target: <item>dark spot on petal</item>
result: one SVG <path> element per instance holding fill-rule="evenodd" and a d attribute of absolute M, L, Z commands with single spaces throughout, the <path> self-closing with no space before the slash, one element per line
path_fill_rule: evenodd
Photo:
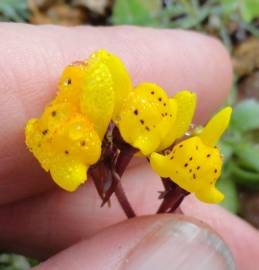
<path fill-rule="evenodd" d="M 192 171 L 192 169 L 189 169 L 190 174 Z"/>
<path fill-rule="evenodd" d="M 170 117 L 172 117 L 172 114 L 170 114 Z"/>
<path fill-rule="evenodd" d="M 65 150 L 65 154 L 68 155 L 69 153 L 69 151 L 67 150 Z"/>
<path fill-rule="evenodd" d="M 147 131 L 150 131 L 150 129 L 147 125 L 145 128 Z"/>
<path fill-rule="evenodd" d="M 189 159 L 191 162 L 193 158 L 191 157 Z"/>
<path fill-rule="evenodd" d="M 69 85 L 72 84 L 72 80 L 69 78 L 65 80 L 64 83 L 67 87 Z"/>
<path fill-rule="evenodd" d="M 184 146 L 181 144 L 178 146 L 181 148 Z"/>
<path fill-rule="evenodd" d="M 54 118 L 55 117 L 57 113 L 56 111 L 52 111 L 51 114 Z"/>
<path fill-rule="evenodd" d="M 42 131 L 42 134 L 45 135 L 48 133 L 48 129 L 46 129 Z"/>
<path fill-rule="evenodd" d="M 212 154 L 207 154 L 206 158 L 207 157 L 208 159 L 211 155 Z"/>
<path fill-rule="evenodd" d="M 170 156 L 172 157 L 169 159 L 173 160 L 174 158 L 174 156 Z"/>
<path fill-rule="evenodd" d="M 161 116 L 164 117 L 164 113 L 161 113 Z"/>
<path fill-rule="evenodd" d="M 162 100 L 161 96 L 159 99 L 158 97 L 158 101 L 161 102 Z"/>
<path fill-rule="evenodd" d="M 196 175 L 194 173 L 193 175 L 193 179 L 196 179 Z"/>
<path fill-rule="evenodd" d="M 138 115 L 138 110 L 136 108 L 134 111 L 135 116 L 136 115 Z"/>
<path fill-rule="evenodd" d="M 214 173 L 217 173 L 217 169 L 216 170 L 215 168 Z"/>
<path fill-rule="evenodd" d="M 196 166 L 198 167 L 195 169 L 199 170 L 200 168 L 200 166 Z"/>
<path fill-rule="evenodd" d="M 154 91 L 151 91 L 151 94 L 154 95 Z"/>
<path fill-rule="evenodd" d="M 144 120 L 142 118 L 140 121 L 141 124 L 144 124 Z"/>
<path fill-rule="evenodd" d="M 198 150 L 199 149 L 197 145 L 196 146 L 196 150 Z"/>
<path fill-rule="evenodd" d="M 169 114 L 166 112 L 165 115 L 166 116 Z"/>
<path fill-rule="evenodd" d="M 185 162 L 184 167 L 187 167 L 188 165 L 188 163 L 186 163 Z"/>
<path fill-rule="evenodd" d="M 163 103 L 163 106 L 166 106 L 166 103 Z"/>
<path fill-rule="evenodd" d="M 85 146 L 86 142 L 85 141 L 81 141 L 81 146 Z"/>

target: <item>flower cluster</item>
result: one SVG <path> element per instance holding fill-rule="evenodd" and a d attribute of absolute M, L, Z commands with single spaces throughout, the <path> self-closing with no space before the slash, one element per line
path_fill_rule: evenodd
<path fill-rule="evenodd" d="M 112 122 L 119 132 L 121 140 L 130 147 L 135 149 L 148 158 L 153 169 L 160 177 L 169 179 L 188 192 L 193 192 L 200 200 L 210 203 L 218 203 L 223 199 L 223 195 L 215 186 L 216 181 L 220 175 L 222 164 L 222 157 L 216 143 L 228 125 L 231 114 L 231 108 L 225 108 L 213 117 L 199 133 L 191 132 L 188 137 L 185 133 L 189 130 L 196 107 L 196 95 L 186 90 L 178 92 L 172 97 L 168 97 L 167 93 L 159 86 L 151 83 L 142 83 L 136 87 L 132 86 L 130 77 L 125 67 L 119 58 L 103 49 L 91 55 L 86 62 L 76 62 L 65 68 L 59 83 L 59 89 L 56 97 L 46 108 L 40 118 L 30 120 L 26 127 L 26 144 L 40 163 L 44 170 L 49 171 L 53 179 L 59 186 L 68 191 L 75 191 L 79 185 L 86 181 L 88 168 L 97 164 L 103 159 L 104 152 L 104 141 L 112 146 L 117 145 L 113 138 L 107 139 L 109 128 Z M 110 168 L 116 168 L 116 158 Z"/>

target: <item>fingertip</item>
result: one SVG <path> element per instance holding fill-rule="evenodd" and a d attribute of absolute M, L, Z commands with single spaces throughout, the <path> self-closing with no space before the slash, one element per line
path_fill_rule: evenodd
<path fill-rule="evenodd" d="M 84 269 L 85 265 L 90 269 L 113 269 L 117 270 L 121 269 L 126 270 L 137 269 L 142 270 L 159 269 L 168 270 L 173 267 L 183 269 L 214 269 L 235 269 L 233 258 L 229 250 L 221 238 L 216 234 L 207 226 L 199 222 L 183 216 L 173 215 L 157 215 L 137 218 L 129 220 L 106 229 L 94 236 L 68 249 L 36 268 L 34 270 L 70 269 L 79 270 Z"/>
<path fill-rule="evenodd" d="M 254 265 L 259 265 L 259 259 L 257 255 L 259 248 L 259 232 L 245 221 L 234 215 L 221 207 L 217 205 L 207 204 L 202 203 L 195 199 L 194 196 L 188 196 L 181 205 L 181 209 L 185 215 L 194 217 L 196 219 L 203 221 L 212 226 L 214 230 L 220 234 L 231 250 L 238 266 L 238 269 L 254 269 Z"/>

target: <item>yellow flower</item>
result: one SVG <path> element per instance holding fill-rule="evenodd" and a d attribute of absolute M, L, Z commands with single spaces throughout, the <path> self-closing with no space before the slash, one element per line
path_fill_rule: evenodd
<path fill-rule="evenodd" d="M 161 151 L 167 148 L 172 145 L 175 140 L 183 136 L 188 130 L 191 124 L 196 107 L 196 98 L 197 100 L 196 94 L 185 90 L 184 90 L 177 93 L 173 96 L 173 100 L 176 102 L 177 108 L 176 118 L 172 128 L 170 128 L 167 134 L 161 143 L 159 149 L 156 151 Z"/>
<path fill-rule="evenodd" d="M 90 56 L 87 61 L 74 63 L 65 68 L 60 80 L 58 94 L 51 104 L 47 106 L 39 119 L 31 119 L 26 126 L 26 144 L 40 163 L 44 170 L 49 171 L 53 179 L 59 186 L 68 191 L 74 191 L 82 183 L 87 180 L 87 171 L 90 165 L 94 164 L 99 160 L 101 153 L 101 142 L 109 124 L 112 118 L 116 118 L 122 102 L 131 89 L 131 80 L 123 64 L 119 58 L 104 50 L 100 50 Z"/>
<path fill-rule="evenodd" d="M 45 170 L 50 172 L 53 179 L 59 186 L 68 191 L 73 191 L 88 178 L 86 177 L 88 166 L 98 161 L 101 153 L 101 141 L 92 124 L 88 121 L 86 117 L 78 113 L 77 109 L 68 103 L 53 103 L 47 107 L 40 119 L 32 119 L 27 123 L 26 130 L 26 144 L 33 153 Z"/>
<path fill-rule="evenodd" d="M 110 72 L 113 83 L 114 101 L 114 105 L 112 115 L 112 119 L 115 121 L 118 116 L 118 114 L 121 109 L 123 105 L 123 102 L 128 95 L 129 93 L 132 89 L 132 85 L 130 76 L 126 68 L 121 60 L 116 56 L 110 53 L 105 50 L 99 50 L 98 52 L 93 54 L 92 57 L 94 59 L 100 59 L 101 62 L 106 65 Z M 95 80 L 94 76 L 93 78 L 93 82 Z M 103 103 L 102 101 L 102 107 L 104 104 Z"/>
<path fill-rule="evenodd" d="M 74 63 L 65 68 L 59 83 L 59 91 L 57 96 L 45 110 L 39 119 L 31 119 L 27 124 L 25 133 L 26 137 L 26 143 L 29 148 L 45 170 L 50 172 L 54 181 L 60 186 L 66 190 L 73 191 L 82 183 L 87 180 L 87 170 L 89 166 L 97 162 L 100 157 L 101 151 L 101 141 L 112 117 L 114 105 L 114 83 L 113 76 L 114 72 L 110 69 L 116 67 L 122 71 L 124 67 L 116 57 L 104 51 L 100 51 L 91 55 L 87 61 Z"/>
<path fill-rule="evenodd" d="M 59 84 L 59 92 L 57 98 L 58 101 L 66 101 L 70 103 L 74 103 L 82 114 L 86 115 L 102 139 L 112 118 L 115 119 L 119 110 L 122 105 L 123 101 L 130 91 L 132 87 L 129 75 L 124 65 L 118 57 L 104 50 L 100 50 L 91 55 L 87 61 L 83 62 L 77 62 L 65 68 Z"/>
<path fill-rule="evenodd" d="M 208 123 L 202 131 L 201 134 L 191 137 L 177 144 L 169 154 L 165 156 L 154 152 L 151 156 L 150 162 L 153 169 L 162 177 L 168 177 L 186 191 L 195 193 L 196 197 L 202 201 L 209 203 L 218 203 L 223 200 L 224 196 L 215 186 L 215 184 L 221 173 L 222 163 L 222 158 L 219 150 L 215 145 L 227 127 L 231 116 L 232 109 L 227 107 L 216 114 Z"/>
<path fill-rule="evenodd" d="M 128 94 L 132 87 L 131 84 L 131 80 L 125 67 L 119 58 L 104 50 L 100 50 L 92 55 L 88 61 L 88 70 L 86 78 L 82 88 L 82 94 L 80 98 L 80 103 L 81 111 L 88 116 L 90 120 L 93 124 L 102 139 L 112 118 L 115 119 L 124 99 Z"/>
<path fill-rule="evenodd" d="M 165 91 L 160 87 L 151 83 L 142 83 L 130 92 L 123 105 L 116 123 L 124 140 L 135 148 L 139 149 L 144 155 L 149 156 L 152 152 L 162 150 L 170 146 L 176 138 L 181 137 L 185 131 L 190 125 L 195 108 L 196 102 L 196 95 L 187 91 L 181 91 L 172 98 L 169 98 Z"/>
<path fill-rule="evenodd" d="M 151 83 L 143 83 L 131 91 L 125 101 L 119 114 L 119 118 L 116 122 L 118 126 L 123 139 L 134 147 L 140 149 L 144 155 L 148 155 L 157 149 L 169 131 L 173 126 L 176 116 L 177 105 L 175 101 L 169 98 L 163 89 L 156 85 Z"/>

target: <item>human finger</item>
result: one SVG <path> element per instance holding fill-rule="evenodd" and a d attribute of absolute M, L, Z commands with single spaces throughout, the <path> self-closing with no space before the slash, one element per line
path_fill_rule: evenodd
<path fill-rule="evenodd" d="M 0 59 L 1 80 L 0 91 L 0 120 L 1 124 L 0 135 L 0 204 L 11 202 L 54 188 L 49 176 L 40 167 L 38 163 L 24 146 L 24 125 L 29 118 L 39 116 L 43 109 L 44 105 L 54 97 L 58 79 L 64 66 L 76 60 L 85 59 L 92 52 L 100 48 L 104 48 L 118 55 L 126 65 L 133 79 L 134 84 L 145 81 L 149 81 L 159 84 L 170 94 L 183 89 L 197 92 L 199 101 L 196 121 L 202 121 L 210 115 L 222 102 L 228 93 L 231 81 L 231 66 L 229 57 L 222 45 L 215 39 L 193 32 L 174 30 L 161 30 L 133 27 L 114 27 L 100 28 L 86 27 L 68 28 L 53 26 L 35 26 L 20 24 L 1 24 L 0 33 L 3 41 L 0 45 L 1 52 L 5 52 Z"/>
<path fill-rule="evenodd" d="M 165 270 L 174 269 L 190 269 L 232 270 L 236 269 L 234 261 L 230 251 L 222 239 L 210 228 L 204 224 L 189 218 L 181 216 L 167 215 L 157 215 L 129 220 L 106 229 L 90 238 L 81 242 L 70 248 L 51 258 L 34 269 L 37 270 L 72 269 L 76 270 L 87 269 L 106 270 L 110 269 L 119 270 L 129 270 L 133 269 L 144 270 L 161 269 Z"/>

